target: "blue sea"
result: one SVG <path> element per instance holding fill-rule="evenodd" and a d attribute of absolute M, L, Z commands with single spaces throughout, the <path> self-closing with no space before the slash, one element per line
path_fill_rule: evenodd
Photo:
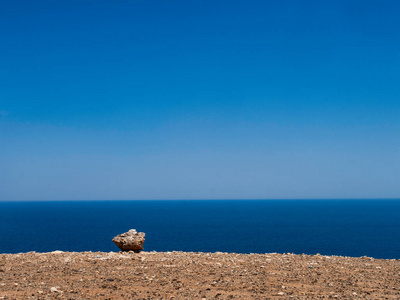
<path fill-rule="evenodd" d="M 0 253 L 13 253 L 33 251 L 46 252 L 55 250 L 72 251 L 120 251 L 111 240 L 116 235 L 133 228 L 146 233 L 145 251 L 184 251 L 254 253 L 283 253 L 337 255 L 358 257 L 364 255 L 377 258 L 400 259 L 400 200 L 231 200 L 177 201 L 64 201 L 42 202 L 0 202 Z"/>

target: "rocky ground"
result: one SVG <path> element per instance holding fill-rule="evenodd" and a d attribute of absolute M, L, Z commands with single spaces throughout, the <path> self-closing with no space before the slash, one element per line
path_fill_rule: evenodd
<path fill-rule="evenodd" d="M 0 254 L 0 299 L 226 299 L 308 299 L 321 298 L 354 299 L 400 299 L 400 260 L 383 260 L 366 257 L 358 258 L 314 255 L 270 254 L 197 253 L 177 252 L 142 252 L 138 254 L 131 252 L 118 253 L 88 252 L 78 253 L 57 251 L 48 253 Z"/>

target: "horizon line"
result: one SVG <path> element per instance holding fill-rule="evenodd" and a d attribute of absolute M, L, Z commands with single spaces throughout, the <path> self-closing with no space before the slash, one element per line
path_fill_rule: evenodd
<path fill-rule="evenodd" d="M 235 198 L 231 199 L 227 198 L 207 199 L 198 198 L 180 199 L 66 199 L 48 200 L 50 199 L 44 200 L 31 199 L 29 200 L 0 200 L 0 202 L 76 202 L 83 201 L 81 202 L 108 201 L 250 201 L 287 201 L 294 200 L 298 201 L 305 200 L 312 200 L 316 201 L 319 200 L 323 201 L 338 200 L 394 200 L 400 200 L 400 198 L 384 197 L 380 198 L 374 197 L 370 197 L 366 198 L 247 198 Z"/>

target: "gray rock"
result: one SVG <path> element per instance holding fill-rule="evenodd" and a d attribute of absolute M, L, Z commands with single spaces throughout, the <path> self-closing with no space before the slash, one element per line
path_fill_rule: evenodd
<path fill-rule="evenodd" d="M 143 250 L 143 246 L 145 239 L 145 233 L 141 232 L 138 233 L 135 229 L 132 229 L 127 232 L 121 234 L 114 237 L 112 241 L 117 245 L 117 247 L 123 251 L 135 251 L 133 252 L 138 253 Z"/>

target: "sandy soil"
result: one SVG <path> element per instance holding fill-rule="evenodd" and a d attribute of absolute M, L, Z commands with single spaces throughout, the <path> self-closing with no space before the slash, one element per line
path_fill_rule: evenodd
<path fill-rule="evenodd" d="M 312 299 L 316 298 L 357 299 L 400 299 L 400 260 L 380 260 L 367 257 L 357 258 L 315 255 L 269 254 L 196 253 L 178 252 L 105 253 L 99 252 L 86 252 L 80 253 L 56 251 L 49 253 L 0 254 L 0 299 L 226 299 Z"/>

